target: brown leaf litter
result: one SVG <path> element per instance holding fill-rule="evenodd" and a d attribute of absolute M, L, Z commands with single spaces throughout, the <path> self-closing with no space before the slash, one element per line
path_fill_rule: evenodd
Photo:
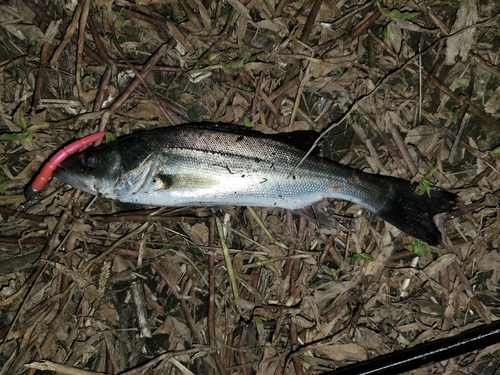
<path fill-rule="evenodd" d="M 499 162 L 500 128 L 500 37 L 500 5 L 493 1 L 429 2 L 288 1 L 110 1 L 49 2 L 13 0 L 0 5 L 0 188 L 0 374 L 35 374 L 37 369 L 68 374 L 292 374 L 316 374 L 453 334 L 497 319 L 500 275 Z M 355 205 L 344 202 L 320 203 L 330 215 L 330 225 L 321 227 L 294 212 L 274 208 L 164 209 L 131 206 L 80 193 L 52 179 L 35 203 L 24 203 L 23 190 L 46 159 L 67 142 L 100 129 L 123 134 L 194 121 L 220 121 L 251 125 L 264 133 L 311 129 L 322 132 L 322 155 L 363 170 L 420 181 L 435 166 L 429 182 L 458 193 L 463 203 L 456 212 L 441 216 L 439 226 L 446 235 L 444 248 L 432 247 L 427 256 L 410 251 L 412 239 Z M 499 344 L 417 370 L 411 374 L 448 373 L 499 373 Z"/>

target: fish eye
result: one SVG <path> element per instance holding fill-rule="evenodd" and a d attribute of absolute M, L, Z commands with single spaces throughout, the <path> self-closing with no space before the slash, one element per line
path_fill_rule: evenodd
<path fill-rule="evenodd" d="M 97 166 L 98 162 L 98 158 L 96 154 L 91 152 L 90 152 L 82 155 L 82 157 L 81 161 L 84 167 L 88 169 L 93 169 Z"/>

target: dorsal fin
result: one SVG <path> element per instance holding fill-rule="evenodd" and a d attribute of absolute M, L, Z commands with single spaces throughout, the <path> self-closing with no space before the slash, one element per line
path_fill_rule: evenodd
<path fill-rule="evenodd" d="M 275 139 L 296 147 L 304 151 L 308 151 L 314 144 L 320 133 L 312 130 L 305 130 L 303 131 L 296 131 L 285 133 L 278 133 L 270 135 L 271 138 Z"/>

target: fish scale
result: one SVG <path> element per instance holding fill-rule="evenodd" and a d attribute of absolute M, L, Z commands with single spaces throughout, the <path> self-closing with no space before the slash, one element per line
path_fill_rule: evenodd
<path fill-rule="evenodd" d="M 360 183 L 355 190 L 349 177 L 359 172 L 355 170 L 341 167 L 328 160 L 312 156 L 296 170 L 295 175 L 287 178 L 289 174 L 299 162 L 305 152 L 272 139 L 249 137 L 227 132 L 214 134 L 205 129 L 198 134 L 183 128 L 180 133 L 169 137 L 168 142 L 160 142 L 152 131 L 144 141 L 150 144 L 152 149 L 162 150 L 160 156 L 161 164 L 160 173 L 167 175 L 197 175 L 201 181 L 215 178 L 219 183 L 209 188 L 201 188 L 195 184 L 191 186 L 182 185 L 160 190 L 148 189 L 128 197 L 122 197 L 121 201 L 154 205 L 164 205 L 167 201 L 169 206 L 185 205 L 189 206 L 213 204 L 224 205 L 240 205 L 277 206 L 290 209 L 302 208 L 323 198 L 349 199 L 355 202 L 367 200 L 368 196 L 375 193 L 372 184 L 367 184 L 367 189 Z M 332 168 L 337 168 L 336 174 L 332 176 Z M 122 153 L 127 148 L 123 146 Z"/>
<path fill-rule="evenodd" d="M 290 173 L 299 163 L 305 154 L 304 150 L 282 140 L 287 137 L 295 143 L 304 133 L 291 133 L 284 135 L 267 135 L 233 125 L 201 123 L 162 128 L 126 136 L 114 142 L 91 149 L 67 158 L 54 173 L 57 178 L 75 187 L 90 193 L 125 202 L 159 206 L 261 206 L 293 209 L 305 207 L 325 198 L 344 199 L 368 209 L 407 233 L 432 244 L 439 244 L 441 235 L 432 218 L 438 213 L 448 211 L 455 205 L 456 195 L 436 187 L 431 188 L 430 195 L 418 195 L 415 191 L 416 185 L 402 179 L 366 173 L 314 155 L 309 156 L 295 171 L 293 176 L 288 177 Z"/>

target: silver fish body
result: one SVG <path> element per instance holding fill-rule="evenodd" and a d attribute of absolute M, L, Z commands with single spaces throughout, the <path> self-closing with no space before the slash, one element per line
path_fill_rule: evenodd
<path fill-rule="evenodd" d="M 289 176 L 306 152 L 284 142 L 280 138 L 222 124 L 200 124 L 168 127 L 131 135 L 105 145 L 71 156 L 60 165 L 55 174 L 58 179 L 84 191 L 124 202 L 160 206 L 261 206 L 293 209 L 305 207 L 325 198 L 343 199 L 356 203 L 380 216 L 409 234 L 433 244 L 438 243 L 440 235 L 432 219 L 435 214 L 449 210 L 456 196 L 439 188 L 432 188 L 431 197 L 414 193 L 415 186 L 407 181 L 395 178 L 365 173 L 317 156 L 309 156 L 293 175 Z"/>

